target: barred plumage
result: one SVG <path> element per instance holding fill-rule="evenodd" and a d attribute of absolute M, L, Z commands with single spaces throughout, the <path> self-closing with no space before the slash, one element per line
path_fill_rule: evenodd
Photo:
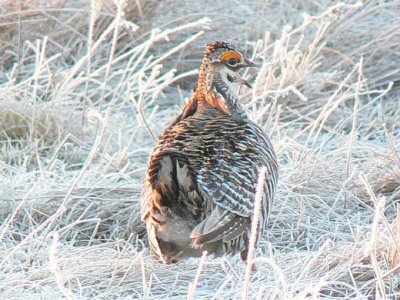
<path fill-rule="evenodd" d="M 261 167 L 266 166 L 268 173 L 264 186 L 263 206 L 259 227 L 259 236 L 262 232 L 273 202 L 278 175 L 278 167 L 274 150 L 267 136 L 262 129 L 250 120 L 236 93 L 238 85 L 250 85 L 236 73 L 241 68 L 254 66 L 231 45 L 224 42 L 214 42 L 207 45 L 199 76 L 198 86 L 193 96 L 182 112 L 160 138 L 150 160 L 142 201 L 142 218 L 146 223 L 149 242 L 153 253 L 164 262 L 169 263 L 185 257 L 200 256 L 203 250 L 216 255 L 241 252 L 242 259 L 246 260 L 252 211 L 254 206 L 258 173 Z"/>

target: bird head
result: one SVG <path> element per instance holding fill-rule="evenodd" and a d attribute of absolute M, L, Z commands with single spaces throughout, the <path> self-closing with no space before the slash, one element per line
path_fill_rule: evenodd
<path fill-rule="evenodd" d="M 237 95 L 238 86 L 245 85 L 251 88 L 250 84 L 240 76 L 239 71 L 242 69 L 252 67 L 256 68 L 255 64 L 243 56 L 231 43 L 216 41 L 208 44 L 205 51 L 202 65 L 200 70 L 197 90 L 198 94 L 203 95 L 208 103 L 221 111 L 238 119 L 241 119 L 243 108 Z"/>
<path fill-rule="evenodd" d="M 256 65 L 252 62 L 244 57 L 242 53 L 237 50 L 232 44 L 225 42 L 215 41 L 208 44 L 206 48 L 202 65 L 202 68 L 200 72 L 200 78 L 202 75 L 205 82 L 209 87 L 212 83 L 213 76 L 217 73 L 221 75 L 221 79 L 229 86 L 234 88 L 241 85 L 245 85 L 251 88 L 251 85 L 237 73 L 242 69 L 251 67 L 256 68 Z"/>

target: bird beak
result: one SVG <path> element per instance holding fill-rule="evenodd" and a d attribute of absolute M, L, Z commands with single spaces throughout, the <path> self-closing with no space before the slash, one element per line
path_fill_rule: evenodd
<path fill-rule="evenodd" d="M 258 66 L 253 62 L 245 58 L 244 60 L 243 67 L 247 67 L 256 68 L 254 69 L 258 70 Z"/>

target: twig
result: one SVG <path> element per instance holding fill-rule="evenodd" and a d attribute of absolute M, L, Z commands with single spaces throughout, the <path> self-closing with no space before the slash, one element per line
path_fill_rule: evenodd
<path fill-rule="evenodd" d="M 365 185 L 366 189 L 370 195 L 371 199 L 375 205 L 375 210 L 374 219 L 372 225 L 371 239 L 370 240 L 369 246 L 366 250 L 370 257 L 374 271 L 376 275 L 377 281 L 377 299 L 386 299 L 385 284 L 383 280 L 377 257 L 377 245 L 379 224 L 384 211 L 386 201 L 384 196 L 378 200 L 375 195 L 373 191 L 364 174 L 360 172 L 360 178 L 364 185 Z"/>
<path fill-rule="evenodd" d="M 355 139 L 357 132 L 357 120 L 359 104 L 360 99 L 359 98 L 359 92 L 361 88 L 362 84 L 362 75 L 363 61 L 363 57 L 361 57 L 358 66 L 359 66 L 358 73 L 358 78 L 355 91 L 354 105 L 353 112 L 353 118 L 351 136 L 349 144 L 348 154 L 347 158 L 346 167 L 345 180 L 348 180 L 349 176 L 349 172 L 352 154 L 352 151 L 353 143 Z M 347 194 L 345 196 L 344 203 L 344 207 L 346 210 L 347 198 Z"/>
<path fill-rule="evenodd" d="M 257 187 L 255 198 L 255 204 L 253 212 L 251 228 L 251 234 L 249 242 L 247 257 L 247 263 L 245 277 L 243 284 L 242 295 L 242 300 L 246 300 L 248 297 L 248 292 L 252 269 L 255 250 L 256 245 L 259 232 L 259 226 L 260 226 L 259 222 L 261 210 L 261 206 L 263 195 L 264 189 L 264 185 L 267 174 L 267 170 L 265 166 L 260 169 L 259 173 Z"/>
<path fill-rule="evenodd" d="M 66 281 L 58 265 L 57 258 L 57 247 L 59 243 L 59 237 L 58 232 L 54 232 L 53 239 L 49 252 L 49 268 L 54 275 L 58 287 L 62 293 L 68 300 L 72 300 L 75 299 L 75 298 L 71 290 L 64 286 Z"/>
<path fill-rule="evenodd" d="M 195 298 L 194 297 L 195 291 L 199 281 L 201 272 L 207 255 L 207 251 L 203 251 L 196 273 L 195 277 L 194 282 L 189 284 L 189 288 L 187 296 L 187 300 L 191 300 Z"/>
<path fill-rule="evenodd" d="M 87 66 L 86 70 L 87 74 L 87 78 L 85 86 L 85 91 L 83 99 L 82 123 L 81 133 L 81 137 L 83 136 L 83 132 L 84 124 L 86 116 L 85 117 L 87 100 L 89 93 L 89 88 L 91 76 L 91 66 L 93 46 L 93 36 L 95 23 L 98 16 L 99 5 L 100 1 L 96 0 L 91 0 L 91 8 L 89 22 L 88 38 L 87 51 Z"/>

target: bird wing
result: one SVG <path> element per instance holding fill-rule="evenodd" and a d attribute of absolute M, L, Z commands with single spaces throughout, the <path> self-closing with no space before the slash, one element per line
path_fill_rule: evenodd
<path fill-rule="evenodd" d="M 263 165 L 268 171 L 264 185 L 264 191 L 261 222 L 265 220 L 269 213 L 272 204 L 278 172 L 275 154 L 267 135 L 256 125 L 251 123 L 240 130 L 233 130 L 220 138 L 218 143 L 213 143 L 213 154 L 208 164 L 205 164 L 197 174 L 197 184 L 203 196 L 211 201 L 215 207 L 211 214 L 192 231 L 191 236 L 195 245 L 221 239 L 225 241 L 232 239 L 242 234 L 248 224 L 253 210 L 259 171 Z"/>
<path fill-rule="evenodd" d="M 191 241 L 189 235 L 194 226 L 198 224 L 198 214 L 201 214 L 202 199 L 197 190 L 195 178 L 193 172 L 185 154 L 179 151 L 163 147 L 162 150 L 158 149 L 153 154 L 150 161 L 146 181 L 142 195 L 142 210 L 141 212 L 142 220 L 146 222 L 146 226 L 150 247 L 154 255 L 165 262 L 170 262 L 180 255 L 196 256 L 196 249 L 191 248 Z"/>

